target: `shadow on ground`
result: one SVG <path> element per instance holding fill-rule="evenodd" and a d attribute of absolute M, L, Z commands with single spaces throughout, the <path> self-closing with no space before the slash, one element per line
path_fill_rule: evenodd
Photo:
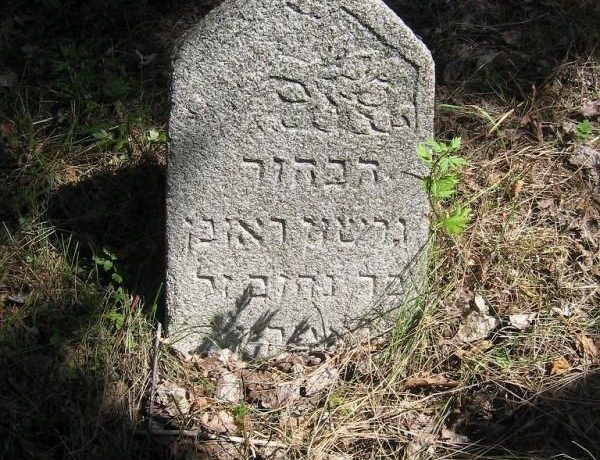
<path fill-rule="evenodd" d="M 79 459 L 103 460 L 108 458 L 127 460 L 142 458 L 156 459 L 165 458 L 162 448 L 143 434 L 144 426 L 139 414 L 132 414 L 129 405 L 129 390 L 135 383 L 141 364 L 136 353 L 127 354 L 120 351 L 118 333 L 98 325 L 104 322 L 101 293 L 90 291 L 80 292 L 77 300 L 37 305 L 33 302 L 17 306 L 3 305 L 3 309 L 11 309 L 15 312 L 10 324 L 0 325 L 0 379 L 2 390 L 0 397 L 0 459 L 34 459 L 38 460 Z M 35 317 L 28 314 L 35 311 Z"/>
<path fill-rule="evenodd" d="M 63 186 L 49 199 L 48 218 L 56 228 L 77 236 L 83 257 L 91 259 L 92 252 L 103 255 L 102 249 L 106 249 L 117 256 L 116 264 L 123 276 L 123 282 L 128 291 L 141 295 L 146 301 L 150 301 L 157 296 L 164 277 L 164 215 L 165 166 L 152 160 L 146 160 L 130 166 L 122 167 L 116 170 L 92 175 L 72 185 Z"/>
<path fill-rule="evenodd" d="M 470 0 L 459 2 L 436 0 L 417 2 L 409 0 L 385 0 L 430 48 L 436 65 L 436 79 L 439 85 L 447 86 L 451 95 L 459 97 L 473 95 L 494 95 L 506 101 L 527 99 L 533 85 L 538 86 L 549 78 L 560 65 L 578 56 L 586 56 L 598 51 L 600 40 L 600 3 L 593 0 L 572 1 L 552 0 L 542 2 L 515 0 Z"/>
<path fill-rule="evenodd" d="M 457 432 L 465 435 L 476 444 L 461 452 L 459 456 L 467 453 L 484 456 L 511 456 L 511 458 L 562 458 L 593 459 L 600 451 L 600 372 L 596 370 L 570 377 L 561 387 L 538 394 L 523 394 L 523 390 L 518 388 L 499 388 L 492 385 L 479 388 L 460 397 L 456 405 L 456 417 L 449 422 Z"/>

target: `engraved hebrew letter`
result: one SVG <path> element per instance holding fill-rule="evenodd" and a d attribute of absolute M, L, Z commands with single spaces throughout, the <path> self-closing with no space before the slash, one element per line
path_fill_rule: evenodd
<path fill-rule="evenodd" d="M 318 286 L 319 290 L 319 294 L 326 297 L 331 297 L 336 295 L 336 288 L 335 277 L 332 275 L 326 275 L 322 277 Z"/>
<path fill-rule="evenodd" d="M 223 275 L 223 293 L 225 298 L 228 299 L 232 297 L 233 297 L 233 277 L 229 275 Z"/>
<path fill-rule="evenodd" d="M 201 298 L 204 299 L 215 294 L 216 290 L 215 277 L 213 276 L 209 276 L 198 274 L 198 293 Z"/>
<path fill-rule="evenodd" d="M 249 278 L 250 293 L 250 297 L 268 297 L 268 277 L 266 276 L 254 275 L 250 275 Z"/>
<path fill-rule="evenodd" d="M 379 218 L 375 218 L 373 225 L 373 232 L 375 235 L 375 240 L 376 244 L 380 245 L 384 245 L 388 242 L 388 238 L 389 222 L 385 219 Z"/>
<path fill-rule="evenodd" d="M 303 221 L 303 226 L 307 241 L 312 244 L 322 244 L 324 240 L 325 236 L 325 230 L 320 226 L 321 222 L 317 220 L 312 217 L 305 217 Z"/>
<path fill-rule="evenodd" d="M 358 281 L 358 288 L 361 293 L 367 293 L 368 298 L 374 298 L 377 293 L 377 276 L 373 275 L 368 275 L 360 274 Z"/>
<path fill-rule="evenodd" d="M 362 157 L 359 161 L 360 179 L 360 183 L 377 183 L 381 179 L 380 174 L 379 168 L 380 166 L 378 161 L 374 160 L 364 159 Z"/>
<path fill-rule="evenodd" d="M 286 232 L 287 230 L 286 225 L 286 221 L 283 219 L 275 218 L 271 218 L 269 224 L 269 243 L 273 245 L 282 245 L 286 243 L 287 236 Z"/>
<path fill-rule="evenodd" d="M 189 234 L 189 250 L 193 252 L 197 251 L 200 247 L 208 245 L 215 241 L 215 224 L 213 220 L 209 219 L 201 219 L 192 229 Z"/>
<path fill-rule="evenodd" d="M 402 295 L 402 279 L 401 275 L 389 275 L 387 278 L 387 284 L 385 287 L 385 295 L 393 297 L 397 297 Z"/>
<path fill-rule="evenodd" d="M 298 296 L 302 299 L 306 300 L 310 300 L 314 297 L 315 281 L 316 281 L 314 276 L 299 276 L 297 281 L 298 289 Z"/>
<path fill-rule="evenodd" d="M 358 236 L 357 227 L 356 221 L 352 218 L 341 217 L 337 219 L 340 226 L 339 229 L 339 242 L 347 244 L 351 244 L 355 243 Z"/>
<path fill-rule="evenodd" d="M 388 228 L 386 239 L 387 243 L 394 246 L 398 245 L 402 245 L 407 242 L 406 229 L 406 225 L 404 219 L 399 219 L 391 224 Z"/>
<path fill-rule="evenodd" d="M 264 242 L 263 228 L 264 224 L 261 219 L 257 219 L 254 221 L 238 219 L 226 219 L 229 226 L 228 237 L 229 243 L 234 246 L 236 245 L 249 246 L 253 245 L 257 246 L 261 246 Z"/>
<path fill-rule="evenodd" d="M 346 182 L 346 177 L 347 171 L 346 160 L 329 159 L 326 165 L 326 184 L 331 185 L 338 185 L 342 184 Z"/>
<path fill-rule="evenodd" d="M 287 162 L 285 159 L 274 157 L 273 159 L 275 167 L 275 175 L 274 175 L 278 183 L 279 182 L 284 182 L 285 180 L 285 173 L 287 168 L 288 170 Z"/>
<path fill-rule="evenodd" d="M 277 301 L 281 301 L 285 298 L 294 296 L 295 292 L 294 287 L 291 281 L 290 277 L 284 274 L 279 275 L 274 277 L 271 288 L 271 299 Z"/>
<path fill-rule="evenodd" d="M 295 179 L 297 183 L 302 184 L 314 185 L 316 182 L 316 161 L 312 159 L 296 158 L 295 161 L 295 165 L 296 175 Z"/>
<path fill-rule="evenodd" d="M 255 180 L 262 180 L 265 175 L 265 164 L 264 160 L 252 158 L 244 157 L 243 160 L 243 167 L 246 171 L 248 178 Z"/>

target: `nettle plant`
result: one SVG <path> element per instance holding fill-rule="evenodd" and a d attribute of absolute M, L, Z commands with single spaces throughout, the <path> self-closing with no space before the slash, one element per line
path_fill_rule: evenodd
<path fill-rule="evenodd" d="M 462 169 L 466 166 L 466 160 L 457 154 L 461 147 L 461 138 L 454 138 L 448 143 L 431 140 L 417 146 L 417 154 L 430 169 L 430 174 L 422 179 L 423 184 L 429 195 L 432 209 L 436 217 L 435 230 L 442 230 L 451 235 L 460 234 L 466 229 L 471 219 L 471 209 L 466 205 L 457 201 L 455 197 Z"/>

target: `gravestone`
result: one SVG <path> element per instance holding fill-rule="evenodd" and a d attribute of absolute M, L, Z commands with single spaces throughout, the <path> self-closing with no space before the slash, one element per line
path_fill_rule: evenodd
<path fill-rule="evenodd" d="M 428 236 L 428 200 L 418 177 L 426 173 L 415 153 L 417 144 L 432 136 L 434 73 L 430 53 L 403 22 L 380 0 L 226 0 L 187 35 L 176 55 L 173 69 L 167 204 L 167 291 L 168 331 L 178 349 L 198 352 L 213 347 L 231 347 L 251 356 L 270 356 L 287 346 L 317 346 L 334 342 L 347 331 L 378 328 L 381 314 L 402 304 L 414 263 Z"/>

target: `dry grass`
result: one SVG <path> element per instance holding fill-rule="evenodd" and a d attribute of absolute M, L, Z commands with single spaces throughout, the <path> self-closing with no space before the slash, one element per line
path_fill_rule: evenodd
<path fill-rule="evenodd" d="M 188 359 L 163 346 L 160 353 L 154 430 L 188 430 L 185 436 L 147 436 L 155 304 L 162 277 L 162 210 L 165 146 L 148 138 L 149 129 L 162 131 L 167 113 L 166 89 L 169 49 L 175 37 L 215 2 L 192 6 L 181 3 L 163 19 L 165 5 L 151 2 L 143 9 L 125 0 L 106 2 L 107 17 L 98 20 L 93 1 L 86 5 L 64 0 L 60 9 L 41 4 L 11 5 L 0 28 L 0 71 L 16 69 L 20 86 L 0 89 L 0 383 L 0 458 L 309 458 L 313 459 L 454 458 L 598 458 L 600 315 L 600 208 L 591 171 L 570 161 L 582 144 L 599 149 L 598 116 L 591 117 L 592 132 L 580 140 L 571 129 L 584 118 L 580 110 L 586 101 L 600 100 L 600 66 L 595 2 L 503 2 L 472 0 L 453 6 L 444 1 L 396 2 L 410 24 L 427 39 L 439 67 L 437 137 L 463 137 L 462 155 L 470 162 L 461 181 L 460 199 L 470 204 L 474 218 L 466 233 L 453 237 L 439 233 L 432 239 L 428 286 L 424 295 L 400 309 L 395 329 L 385 336 L 346 345 L 333 352 L 289 354 L 267 362 L 243 363 L 228 354 Z M 460 333 L 484 301 L 496 326 L 480 339 L 464 342 Z M 91 259 L 106 247 L 115 252 L 123 282 L 117 282 Z M 243 397 L 228 403 L 218 396 L 225 375 L 234 375 Z M 107 94 L 97 82 L 111 82 L 116 74 L 130 88 L 123 94 Z M 66 39 L 89 47 L 69 61 L 59 45 Z M 71 81 L 52 72 L 53 61 L 71 62 Z M 511 324 L 511 315 L 532 314 L 524 328 Z M 35 24 L 44 16 L 44 26 L 24 30 L 21 20 Z M 65 23 L 80 24 L 67 38 L 62 28 Z M 135 50 L 153 62 L 143 66 Z M 219 422 L 226 426 L 225 439 L 219 437 Z M 102 128 L 111 136 L 94 137 Z"/>

